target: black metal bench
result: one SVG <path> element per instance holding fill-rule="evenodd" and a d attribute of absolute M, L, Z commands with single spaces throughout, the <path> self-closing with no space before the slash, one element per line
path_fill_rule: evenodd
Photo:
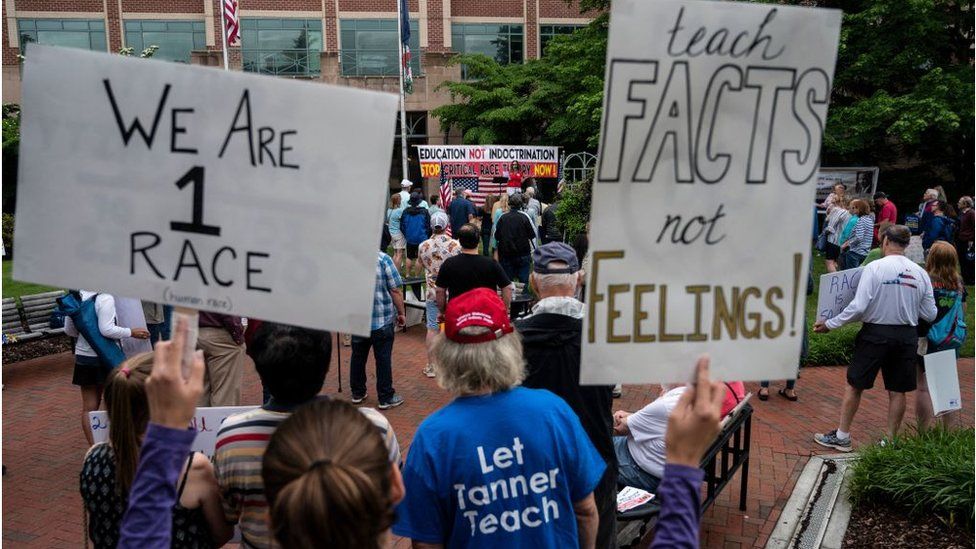
<path fill-rule="evenodd" d="M 13 344 L 51 336 L 64 334 L 64 328 L 50 328 L 50 321 L 51 315 L 57 305 L 56 299 L 64 295 L 64 291 L 54 291 L 37 294 L 3 299 L 2 316 L 3 344 Z"/>
<path fill-rule="evenodd" d="M 741 469 L 739 494 L 739 509 L 745 512 L 748 487 L 749 455 L 751 440 L 751 422 L 753 409 L 749 401 L 752 396 L 750 392 L 723 420 L 722 429 L 716 439 L 706 452 L 701 461 L 701 467 L 705 472 L 705 495 L 701 504 L 702 514 L 710 507 L 717 497 L 731 481 L 735 473 Z M 631 548 L 636 547 L 646 534 L 656 523 L 660 510 L 660 502 L 656 498 L 645 504 L 622 513 L 617 512 L 618 530 L 618 546 Z"/>

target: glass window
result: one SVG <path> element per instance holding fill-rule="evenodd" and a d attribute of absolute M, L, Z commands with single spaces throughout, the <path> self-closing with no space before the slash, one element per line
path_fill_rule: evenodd
<path fill-rule="evenodd" d="M 322 24 L 321 19 L 270 19 L 242 18 L 241 23 L 241 36 L 243 67 L 245 71 L 284 76 L 315 76 L 321 74 Z"/>
<path fill-rule="evenodd" d="M 29 42 L 33 42 L 46 45 L 69 47 L 99 51 L 107 51 L 107 44 L 103 21 L 99 20 L 71 19 L 18 19 L 18 29 L 21 53 Z"/>
<path fill-rule="evenodd" d="M 522 25 L 474 24 L 452 24 L 452 46 L 455 51 L 461 53 L 479 53 L 489 56 L 501 64 L 518 63 L 523 62 L 524 37 Z M 462 66 L 462 77 L 466 79 L 466 67 Z"/>
<path fill-rule="evenodd" d="M 126 20 L 124 24 L 126 40 L 126 45 L 133 48 L 136 56 L 146 48 L 154 45 L 159 47 L 153 58 L 184 63 L 190 63 L 191 51 L 205 49 L 205 21 L 170 21 Z"/>
<path fill-rule="evenodd" d="M 344 19 L 340 21 L 341 65 L 343 76 L 397 76 L 399 67 L 398 56 L 398 24 L 396 19 L 349 20 Z M 417 20 L 410 20 L 411 35 L 409 42 L 411 57 L 410 64 L 414 78 L 421 74 L 419 35 L 419 26 Z"/>
<path fill-rule="evenodd" d="M 540 45 L 540 51 L 543 56 L 546 50 L 546 47 L 550 39 L 558 35 L 568 35 L 585 26 L 586 25 L 569 24 L 567 25 L 540 25 L 540 31 L 539 35 Z"/>

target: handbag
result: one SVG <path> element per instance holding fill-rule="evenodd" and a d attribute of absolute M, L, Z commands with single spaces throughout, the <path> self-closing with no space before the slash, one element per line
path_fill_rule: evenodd
<path fill-rule="evenodd" d="M 118 343 L 102 335 L 99 329 L 97 313 L 95 307 L 95 301 L 99 294 L 94 295 L 83 301 L 78 293 L 71 292 L 57 299 L 58 305 L 67 317 L 71 318 L 75 327 L 88 343 L 102 362 L 108 365 L 113 369 L 118 366 L 125 360 L 125 356 Z"/>
<path fill-rule="evenodd" d="M 827 240 L 827 231 L 825 227 L 819 234 L 815 245 L 816 249 L 822 252 L 826 250 Z"/>

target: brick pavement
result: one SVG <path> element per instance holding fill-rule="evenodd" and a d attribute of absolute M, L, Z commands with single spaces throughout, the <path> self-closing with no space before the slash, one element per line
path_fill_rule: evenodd
<path fill-rule="evenodd" d="M 76 479 L 85 450 L 78 417 L 79 397 L 77 389 L 70 385 L 72 357 L 67 353 L 3 366 L 2 377 L 5 387 L 2 393 L 3 427 L 2 460 L 8 471 L 2 482 L 3 505 L 2 540 L 8 547 L 78 547 L 82 545 L 82 514 Z M 844 368 L 805 368 L 798 384 L 799 403 L 790 403 L 773 394 L 768 402 L 754 401 L 755 408 L 749 494 L 746 513 L 739 512 L 734 482 L 703 517 L 702 546 L 727 549 L 763 546 L 775 524 L 809 455 L 822 450 L 810 441 L 811 432 L 835 427 L 844 383 Z M 407 399 L 405 405 L 387 412 L 405 451 L 420 420 L 448 401 L 447 395 L 419 372 L 425 362 L 422 328 L 418 326 L 398 337 L 394 352 L 394 376 L 396 388 Z M 867 443 L 880 437 L 885 421 L 886 399 L 882 390 L 867 392 L 855 423 L 855 445 Z M 959 363 L 965 410 L 955 418 L 959 424 L 973 425 L 974 361 L 968 358 Z M 656 392 L 652 386 L 625 386 L 625 397 L 616 403 L 619 408 L 633 410 L 650 400 Z M 337 393 L 337 374 L 334 366 L 326 381 L 326 393 L 348 399 L 348 348 L 342 348 L 343 393 Z M 244 381 L 244 403 L 259 403 L 260 386 L 253 368 L 249 368 Z M 370 394 L 367 405 L 376 406 L 373 377 L 369 376 Z M 913 419 L 913 404 L 909 398 L 908 420 Z M 757 392 L 756 384 L 746 384 L 750 391 Z M 397 547 L 408 547 L 404 540 L 398 540 Z"/>

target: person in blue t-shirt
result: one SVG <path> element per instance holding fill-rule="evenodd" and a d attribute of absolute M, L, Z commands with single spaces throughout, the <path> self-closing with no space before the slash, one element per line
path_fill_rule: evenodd
<path fill-rule="evenodd" d="M 574 411 L 560 398 L 548 391 L 517 387 L 525 375 L 520 339 L 514 332 L 504 304 L 494 291 L 480 287 L 452 299 L 446 308 L 444 332 L 434 341 L 435 366 L 438 382 L 456 397 L 453 401 L 427 418 L 417 429 L 403 472 L 406 497 L 397 507 L 393 533 L 417 542 L 450 547 L 594 547 L 599 519 L 593 493 L 607 466 L 590 441 Z"/>
<path fill-rule="evenodd" d="M 461 195 L 453 199 L 448 206 L 448 212 L 450 219 L 452 234 L 456 234 L 460 229 L 461 226 L 474 221 L 477 214 L 477 209 L 471 200 L 472 194 L 471 190 L 464 190 Z"/>

